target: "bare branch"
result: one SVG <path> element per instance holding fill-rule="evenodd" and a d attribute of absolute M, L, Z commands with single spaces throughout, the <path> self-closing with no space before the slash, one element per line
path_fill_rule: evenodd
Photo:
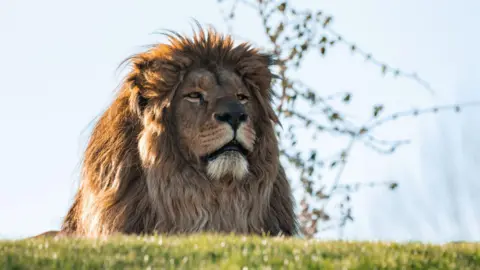
<path fill-rule="evenodd" d="M 407 117 L 417 116 L 429 113 L 436 113 L 442 111 L 449 111 L 460 112 L 463 108 L 480 106 L 480 101 L 473 101 L 475 102 L 470 102 L 459 104 L 438 106 L 421 109 L 414 109 L 400 112 L 396 112 L 385 117 L 378 119 L 372 119 L 369 124 L 364 125 L 366 130 L 372 131 L 373 129 L 386 123 L 392 121 Z"/>

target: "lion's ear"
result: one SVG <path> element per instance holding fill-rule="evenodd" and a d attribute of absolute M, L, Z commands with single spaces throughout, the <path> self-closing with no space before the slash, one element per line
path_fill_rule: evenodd
<path fill-rule="evenodd" d="M 141 117 L 148 103 L 148 100 L 154 97 L 157 97 L 159 93 L 156 90 L 161 79 L 161 74 L 158 62 L 151 58 L 152 57 L 145 53 L 129 58 L 133 65 L 133 67 L 126 79 L 125 86 L 129 96 L 129 106 L 132 112 Z"/>
<path fill-rule="evenodd" d="M 131 110 L 141 117 L 150 100 L 160 101 L 163 107 L 168 107 L 169 103 L 172 99 L 180 82 L 182 81 L 183 77 L 182 67 L 188 64 L 186 60 L 178 57 L 172 60 L 162 55 L 171 50 L 163 45 L 158 48 L 130 58 L 134 67 L 127 78 L 130 95 L 129 100 Z"/>
<path fill-rule="evenodd" d="M 142 55 L 134 55 L 123 61 L 130 61 L 132 65 L 132 69 L 125 79 L 123 90 L 126 95 L 128 95 L 129 107 L 132 112 L 139 117 L 143 116 L 143 112 L 148 103 L 148 97 L 144 94 L 148 89 L 145 88 L 149 86 L 147 86 L 147 82 L 144 74 L 146 70 L 150 69 L 151 65 L 148 60 Z"/>
<path fill-rule="evenodd" d="M 128 97 L 129 107 L 133 114 L 141 118 L 146 107 L 148 103 L 148 98 L 145 94 L 145 86 L 141 84 L 142 79 L 141 78 L 142 75 L 138 69 L 134 69 L 128 76 L 124 85 L 124 92 Z"/>
<path fill-rule="evenodd" d="M 254 84 L 256 88 L 264 98 L 269 98 L 269 91 L 273 75 L 270 70 L 270 66 L 272 63 L 272 56 L 268 54 L 253 53 L 252 55 L 243 57 L 236 65 L 236 71 L 244 81 L 248 81 L 249 84 Z"/>
<path fill-rule="evenodd" d="M 275 58 L 269 54 L 259 54 L 259 53 L 243 59 L 237 64 L 237 71 L 245 83 L 253 92 L 267 116 L 273 123 L 282 126 L 275 112 L 270 103 L 272 96 L 271 85 L 272 79 L 276 76 L 270 71 L 270 66 L 275 64 L 276 62 Z"/>

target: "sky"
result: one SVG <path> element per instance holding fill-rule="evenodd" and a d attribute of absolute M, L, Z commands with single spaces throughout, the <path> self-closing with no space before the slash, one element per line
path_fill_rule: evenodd
<path fill-rule="evenodd" d="M 0 167 L 3 175 L 0 179 L 0 238 L 20 238 L 59 228 L 63 217 L 70 206 L 78 183 L 80 162 L 92 122 L 110 102 L 124 74 L 116 70 L 121 61 L 132 54 L 144 50 L 143 46 L 162 40 L 154 31 L 168 29 L 191 34 L 192 17 L 204 24 L 211 24 L 221 31 L 227 31 L 216 0 L 201 1 L 132 1 L 117 0 L 69 2 L 57 0 L 34 1 L 4 0 L 0 3 L 0 79 L 2 83 L 0 90 Z M 374 101 L 385 104 L 385 113 L 420 107 L 480 100 L 480 51 L 480 39 L 476 34 L 480 19 L 477 15 L 480 5 L 478 1 L 413 0 L 393 1 L 370 0 L 358 1 L 314 1 L 298 0 L 295 5 L 321 9 L 334 16 L 332 28 L 377 58 L 403 70 L 416 72 L 431 84 L 435 92 L 431 94 L 412 80 L 380 76 L 379 68 L 350 53 L 347 48 L 333 49 L 325 59 L 314 55 L 308 57 L 297 77 L 325 94 L 346 91 L 353 92 L 354 103 L 348 107 L 350 115 L 364 119 Z M 379 189 L 362 191 L 353 197 L 356 220 L 345 229 L 344 237 L 355 240 L 379 240 L 441 242 L 457 240 L 480 241 L 480 198 L 476 195 L 480 189 L 479 140 L 480 123 L 477 119 L 480 108 L 469 108 L 458 114 L 448 112 L 403 120 L 380 128 L 377 133 L 384 138 L 408 139 L 412 142 L 388 157 L 361 147 L 356 147 L 344 174 L 345 181 L 398 181 L 401 187 L 395 192 Z M 232 29 L 236 36 L 260 46 L 266 43 L 258 19 L 248 8 L 241 7 Z M 338 146 L 318 141 L 318 149 L 327 153 Z"/>

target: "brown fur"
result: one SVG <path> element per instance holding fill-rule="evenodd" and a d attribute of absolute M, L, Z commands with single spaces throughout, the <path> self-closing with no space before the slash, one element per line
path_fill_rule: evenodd
<path fill-rule="evenodd" d="M 272 76 L 269 67 L 272 63 L 271 56 L 261 53 L 244 43 L 234 47 L 231 37 L 220 35 L 213 30 L 205 31 L 201 29 L 191 39 L 174 33 L 169 36 L 170 44 L 160 44 L 129 59 L 134 65 L 116 98 L 99 120 L 92 133 L 84 158 L 81 183 L 72 205 L 62 224 L 61 233 L 69 235 L 102 236 L 118 232 L 139 234 L 162 233 L 226 232 L 282 235 L 294 235 L 297 230 L 290 187 L 279 159 L 278 143 L 272 122 L 278 122 L 270 103 L 270 87 Z M 245 107 L 249 115 L 248 122 L 241 126 L 239 133 L 243 132 L 245 146 L 251 148 L 247 158 L 249 166 L 246 178 L 236 179 L 226 176 L 216 180 L 208 176 L 201 155 L 219 147 L 229 130 L 210 119 L 210 105 L 223 96 L 233 96 L 243 92 L 251 97 Z M 208 95 L 208 104 L 203 107 L 184 101 L 181 97 L 192 89 L 199 89 Z"/>

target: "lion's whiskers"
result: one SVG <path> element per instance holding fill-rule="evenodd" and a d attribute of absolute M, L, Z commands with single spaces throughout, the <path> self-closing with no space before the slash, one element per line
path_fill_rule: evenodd
<path fill-rule="evenodd" d="M 212 132 L 211 130 L 201 134 L 200 137 L 201 152 L 205 154 L 211 153 L 216 150 L 221 146 L 227 143 L 233 139 L 234 133 L 232 129 L 227 126 L 220 126 L 216 131 Z"/>
<path fill-rule="evenodd" d="M 254 143 L 256 136 L 255 132 L 250 128 L 247 126 L 243 126 L 243 125 L 238 129 L 236 138 L 244 147 L 250 151 L 254 150 L 253 149 Z"/>

